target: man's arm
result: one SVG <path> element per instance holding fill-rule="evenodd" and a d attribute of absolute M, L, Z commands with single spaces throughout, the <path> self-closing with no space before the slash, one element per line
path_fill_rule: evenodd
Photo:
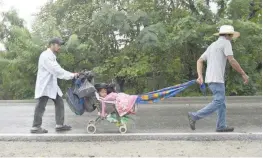
<path fill-rule="evenodd" d="M 197 81 L 200 85 L 203 84 L 203 62 L 207 60 L 208 50 L 209 52 L 209 46 L 208 48 L 201 56 L 197 61 L 197 69 L 198 77 Z"/>
<path fill-rule="evenodd" d="M 200 57 L 197 61 L 197 69 L 198 77 L 203 77 L 203 74 L 202 76 L 203 72 L 203 64 L 204 60 L 201 58 Z"/>
<path fill-rule="evenodd" d="M 46 70 L 50 72 L 52 74 L 56 76 L 57 78 L 62 79 L 69 80 L 74 78 L 75 74 L 67 71 L 62 68 L 57 62 L 57 61 L 48 56 L 49 57 L 44 58 L 44 64 L 43 64 Z"/>
<path fill-rule="evenodd" d="M 230 42 L 231 41 L 226 41 L 224 49 L 224 53 L 233 69 L 234 69 L 239 73 L 241 74 L 245 84 L 249 83 L 248 82 L 248 78 L 249 78 L 243 70 L 238 62 L 237 62 L 233 56 L 232 46 Z"/>
<path fill-rule="evenodd" d="M 227 57 L 227 58 L 229 62 L 232 67 L 233 68 L 239 73 L 242 75 L 246 75 L 246 74 L 243 70 L 240 65 L 235 59 L 232 55 L 228 56 Z"/>
<path fill-rule="evenodd" d="M 237 72 L 241 74 L 244 82 L 246 85 L 248 82 L 249 78 L 245 72 L 243 70 L 240 65 L 235 59 L 234 57 L 230 55 L 231 56 L 227 56 L 227 58 L 229 62 L 233 69 L 235 69 Z"/>

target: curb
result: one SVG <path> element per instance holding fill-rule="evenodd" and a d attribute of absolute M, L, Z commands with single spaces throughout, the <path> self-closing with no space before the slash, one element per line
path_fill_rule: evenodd
<path fill-rule="evenodd" d="M 236 140 L 240 141 L 245 140 L 262 140 L 262 133 L 197 133 L 173 133 L 169 134 L 163 133 L 157 134 L 153 133 L 150 135 L 142 133 L 137 134 L 96 134 L 92 135 L 86 134 L 50 134 L 30 135 L 32 134 L 16 135 L 4 134 L 0 135 L 0 141 L 26 141 L 49 142 L 82 142 L 115 141 L 143 141 L 147 140 L 170 141 L 213 141 Z"/>

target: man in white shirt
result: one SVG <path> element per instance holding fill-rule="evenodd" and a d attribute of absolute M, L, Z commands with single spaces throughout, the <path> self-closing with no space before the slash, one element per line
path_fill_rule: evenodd
<path fill-rule="evenodd" d="M 215 34 L 220 36 L 217 41 L 213 42 L 201 56 L 197 62 L 197 67 L 198 77 L 197 81 L 199 84 L 203 84 L 203 77 L 202 72 L 203 66 L 203 62 L 207 60 L 207 65 L 205 81 L 208 85 L 213 94 L 213 101 L 202 109 L 196 112 L 189 112 L 188 117 L 191 129 L 195 131 L 195 125 L 196 121 L 201 119 L 211 114 L 217 110 L 218 115 L 216 127 L 216 132 L 230 132 L 234 131 L 234 127 L 228 127 L 226 124 L 226 116 L 225 93 L 225 88 L 224 79 L 226 63 L 227 60 L 234 69 L 241 74 L 245 84 L 249 83 L 248 82 L 248 77 L 240 66 L 238 62 L 234 59 L 233 54 L 231 42 L 232 38 L 236 38 L 240 36 L 240 32 L 235 32 L 233 26 L 227 25 L 222 25 L 220 29 L 219 33 Z"/>
<path fill-rule="evenodd" d="M 56 60 L 56 56 L 59 51 L 61 46 L 64 42 L 58 38 L 54 38 L 49 41 L 49 47 L 46 51 L 42 52 L 39 58 L 38 64 L 38 68 L 36 84 L 35 89 L 35 99 L 38 99 L 37 105 L 36 105 L 34 113 L 34 117 L 33 126 L 30 133 L 48 133 L 47 129 L 41 128 L 42 123 L 42 119 L 45 109 L 47 103 L 49 99 L 53 100 L 55 105 L 56 127 L 56 131 L 61 131 L 70 130 L 72 126 L 64 125 L 64 105 L 62 97 L 62 92 L 58 85 L 57 80 L 58 78 L 68 80 L 72 79 L 78 75 L 77 73 L 72 73 L 65 70 L 60 66 Z"/>

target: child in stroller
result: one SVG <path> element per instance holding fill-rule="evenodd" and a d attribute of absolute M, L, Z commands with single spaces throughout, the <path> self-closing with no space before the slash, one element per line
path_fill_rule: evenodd
<path fill-rule="evenodd" d="M 104 119 L 105 119 L 112 123 L 116 123 L 116 126 L 119 127 L 119 132 L 121 133 L 125 133 L 127 132 L 127 128 L 126 124 L 130 118 L 128 115 L 131 114 L 135 114 L 135 104 L 137 97 L 136 95 L 130 95 L 123 93 L 118 93 L 117 94 L 116 89 L 114 84 L 109 84 L 102 83 L 98 84 L 95 84 L 96 91 L 97 89 L 96 96 L 97 100 L 101 103 L 97 108 L 99 112 L 98 113 L 99 117 L 94 121 L 90 121 L 88 126 L 87 129 L 88 133 L 95 133 L 96 129 L 96 128 L 95 124 Z"/>
<path fill-rule="evenodd" d="M 94 80 L 94 75 L 92 72 L 85 70 L 80 73 L 79 77 L 73 80 L 72 85 L 68 90 L 66 94 L 66 100 L 71 110 L 77 115 L 83 115 L 84 111 L 88 112 L 92 112 L 97 109 L 99 115 L 96 120 L 89 121 L 87 128 L 88 133 L 96 133 L 96 125 L 102 120 L 106 120 L 112 123 L 116 123 L 116 125 L 119 129 L 120 133 L 126 133 L 127 131 L 126 123 L 127 123 L 130 117 L 128 117 L 129 114 L 134 113 L 133 107 L 134 107 L 136 96 L 132 96 L 122 93 L 116 93 L 116 89 L 114 84 L 104 84 L 106 83 L 93 84 Z"/>
<path fill-rule="evenodd" d="M 119 128 L 119 132 L 122 133 L 126 133 L 127 131 L 126 123 L 127 123 L 130 117 L 128 116 L 131 114 L 135 114 L 136 108 L 135 104 L 146 104 L 155 103 L 163 100 L 167 98 L 173 97 L 177 94 L 181 92 L 190 86 L 195 84 L 197 80 L 192 80 L 187 82 L 173 86 L 154 91 L 139 95 L 130 95 L 123 93 L 116 93 L 113 85 L 101 84 L 95 85 L 96 91 L 97 89 L 96 95 L 97 101 L 98 99 L 101 103 L 101 107 L 100 109 L 101 113 L 99 113 L 100 117 L 94 122 L 95 121 L 91 122 L 90 123 L 87 129 L 89 133 L 95 133 L 94 130 L 96 130 L 95 123 L 103 118 L 107 118 L 108 121 L 112 122 L 116 122 L 116 124 Z M 112 103 L 115 110 L 110 113 L 105 115 L 105 107 L 108 107 L 104 104 L 107 103 Z M 205 92 L 205 87 L 204 85 L 200 87 L 203 92 Z"/>

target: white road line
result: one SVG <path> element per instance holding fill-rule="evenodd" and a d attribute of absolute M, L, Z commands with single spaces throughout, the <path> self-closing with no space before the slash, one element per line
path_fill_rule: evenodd
<path fill-rule="evenodd" d="M 53 133 L 49 134 L 26 134 L 20 133 L 4 134 L 0 134 L 0 137 L 18 137 L 16 136 L 23 137 L 36 137 L 41 136 L 48 137 L 53 136 L 51 137 L 71 136 L 69 137 L 87 136 L 103 137 L 112 136 L 214 136 L 229 136 L 233 135 L 235 136 L 240 135 L 238 136 L 256 135 L 262 135 L 262 133 L 260 132 L 242 133 L 238 133 L 237 132 L 233 133 L 129 133 L 125 134 L 113 133 L 94 134 L 57 134 Z"/>

